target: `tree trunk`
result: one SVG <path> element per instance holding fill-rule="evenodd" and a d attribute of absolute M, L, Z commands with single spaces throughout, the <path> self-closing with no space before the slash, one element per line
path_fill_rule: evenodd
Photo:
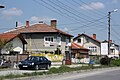
<path fill-rule="evenodd" d="M 2 50 L 0 47 L 0 55 L 3 53 L 1 52 Z"/>

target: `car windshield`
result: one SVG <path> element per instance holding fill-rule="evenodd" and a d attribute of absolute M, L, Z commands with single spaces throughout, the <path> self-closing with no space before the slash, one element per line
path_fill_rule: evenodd
<path fill-rule="evenodd" d="M 27 60 L 38 60 L 38 57 L 35 57 L 31 56 L 33 57 L 28 57 Z"/>

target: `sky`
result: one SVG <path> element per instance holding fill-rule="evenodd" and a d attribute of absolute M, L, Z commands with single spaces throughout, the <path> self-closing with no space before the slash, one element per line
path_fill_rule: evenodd
<path fill-rule="evenodd" d="M 103 41 L 108 39 L 108 12 L 111 12 L 111 23 L 110 21 L 111 27 L 110 25 L 111 33 L 111 40 L 119 45 L 120 45 L 120 5 L 120 0 L 0 0 L 0 5 L 4 5 L 6 7 L 0 9 L 0 32 L 2 33 L 9 30 L 14 29 L 16 26 L 16 21 L 18 22 L 18 26 L 24 26 L 26 21 L 30 21 L 30 25 L 37 23 L 41 21 L 42 21 L 47 24 L 50 25 L 50 20 L 55 19 L 57 20 L 57 28 L 62 30 L 74 36 L 75 37 L 79 34 L 85 33 L 90 36 L 92 36 L 92 34 L 96 34 L 97 38 L 97 40 Z M 117 13 L 112 11 L 116 9 L 118 9 Z"/>

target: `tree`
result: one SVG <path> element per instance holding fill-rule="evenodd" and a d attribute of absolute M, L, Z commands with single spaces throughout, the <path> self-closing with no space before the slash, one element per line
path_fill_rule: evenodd
<path fill-rule="evenodd" d="M 61 54 L 61 51 L 58 47 L 56 51 L 55 49 L 55 54 L 59 54 L 57 55 Z"/>
<path fill-rule="evenodd" d="M 0 39 L 0 56 L 2 53 L 1 52 L 5 45 L 6 45 L 7 41 L 6 39 L 4 40 Z"/>
<path fill-rule="evenodd" d="M 2 53 L 1 54 L 2 49 L 6 48 L 5 49 L 8 51 L 10 51 L 12 47 L 12 43 L 8 42 L 10 43 L 8 43 L 7 39 L 2 40 L 1 38 L 0 41 L 0 56 Z"/>

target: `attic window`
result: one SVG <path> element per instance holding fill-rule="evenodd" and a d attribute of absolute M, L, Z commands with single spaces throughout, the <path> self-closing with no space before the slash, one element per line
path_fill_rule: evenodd
<path fill-rule="evenodd" d="M 81 43 L 81 39 L 78 39 L 78 43 Z"/>

